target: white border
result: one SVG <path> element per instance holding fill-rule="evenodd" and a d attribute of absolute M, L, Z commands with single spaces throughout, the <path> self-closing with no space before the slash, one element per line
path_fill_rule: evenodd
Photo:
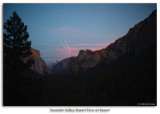
<path fill-rule="evenodd" d="M 2 100 L 2 25 L 3 25 L 2 23 L 3 3 L 16 3 L 14 2 L 21 3 L 157 3 L 157 51 L 157 73 L 157 102 L 158 102 L 156 107 L 135 107 L 116 107 L 106 106 L 108 107 L 105 107 L 110 109 L 110 112 L 106 112 L 111 114 L 115 113 L 132 114 L 141 114 L 145 113 L 146 114 L 151 114 L 149 113 L 155 114 L 160 113 L 159 101 L 158 96 L 160 95 L 158 89 L 159 89 L 160 81 L 159 83 L 160 66 L 159 68 L 160 62 L 158 58 L 160 58 L 160 51 L 159 53 L 160 47 L 160 40 L 158 39 L 159 37 L 159 16 L 159 0 L 116 0 L 112 1 L 100 0 L 83 0 L 79 1 L 71 0 L 50 0 L 29 0 L 1 0 L 0 16 L 1 20 L 0 25 L 1 26 L 0 31 L 1 35 L 0 36 L 0 55 L 1 53 L 0 60 L 0 72 L 1 76 L 0 91 L 1 92 L 0 95 L 0 114 L 29 114 L 27 113 L 39 114 L 56 113 L 54 112 L 50 112 L 50 108 L 54 108 L 52 107 L 3 107 Z M 67 108 L 65 107 L 53 107 L 56 108 Z M 83 113 L 85 114 L 89 113 L 87 112 Z M 94 108 L 92 107 L 86 107 L 89 108 Z M 79 108 L 83 108 L 81 107 L 76 107 Z M 64 113 L 66 112 L 62 112 L 60 113 Z M 96 108 L 98 107 L 93 107 Z M 97 112 L 93 113 L 94 114 Z"/>

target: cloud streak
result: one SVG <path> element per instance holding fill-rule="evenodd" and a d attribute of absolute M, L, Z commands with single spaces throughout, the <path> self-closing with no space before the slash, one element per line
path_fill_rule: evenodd
<path fill-rule="evenodd" d="M 55 49 L 54 50 L 56 54 L 56 56 L 60 55 L 60 58 L 65 58 L 73 56 L 77 56 L 80 50 L 84 50 L 88 49 L 94 51 L 99 50 L 103 48 L 105 48 L 110 44 L 104 43 L 98 43 L 95 41 L 97 41 L 99 42 L 99 39 L 102 39 L 106 37 L 106 35 L 100 34 L 100 35 L 96 33 L 91 33 L 85 30 L 81 30 L 76 28 L 71 27 L 67 27 L 61 26 L 63 27 L 55 28 L 48 28 L 49 32 L 55 37 L 58 38 L 60 39 L 58 39 L 61 45 Z M 83 42 L 85 43 L 78 43 L 79 41 Z M 77 44 L 74 43 L 77 42 Z M 66 38 L 67 36 L 67 39 L 65 39 Z M 90 43 L 91 41 L 92 43 Z M 64 39 L 63 38 L 64 36 Z"/>
<path fill-rule="evenodd" d="M 108 46 L 110 44 L 91 44 L 87 43 L 81 44 L 76 44 L 68 45 L 67 41 L 65 39 L 64 42 L 61 42 L 63 48 L 60 48 L 56 50 L 60 53 L 65 53 L 65 57 L 76 56 L 77 56 L 80 50 L 84 50 L 88 49 L 94 51 L 99 50 Z"/>
<path fill-rule="evenodd" d="M 67 41 L 66 40 L 62 40 L 64 41 L 61 41 L 61 46 L 56 47 L 58 48 L 46 50 L 41 50 L 41 54 L 45 61 L 50 62 L 54 62 L 59 61 L 72 56 L 77 56 L 80 50 L 84 50 L 88 49 L 94 51 L 101 50 L 99 49 L 105 48 L 109 45 L 107 44 L 91 44 L 87 43 L 81 44 L 75 44 L 69 45 Z"/>
<path fill-rule="evenodd" d="M 85 43 L 83 44 L 78 44 L 68 45 L 71 46 L 75 47 L 88 46 L 108 46 L 110 44 L 93 44 Z"/>
<path fill-rule="evenodd" d="M 71 56 L 71 51 L 72 53 L 71 49 L 65 39 L 63 44 L 63 42 L 61 42 L 61 43 L 65 51 L 65 53 L 68 57 Z"/>

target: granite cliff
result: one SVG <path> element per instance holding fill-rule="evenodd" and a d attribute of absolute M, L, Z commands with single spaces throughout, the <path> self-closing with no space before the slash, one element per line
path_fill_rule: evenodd
<path fill-rule="evenodd" d="M 46 64 L 42 58 L 40 56 L 40 51 L 35 49 L 31 48 L 32 56 L 31 54 L 30 58 L 33 58 L 34 63 L 35 64 L 31 66 L 31 69 L 36 72 L 42 75 L 46 75 L 50 73 L 49 69 L 47 68 Z M 29 59 L 27 58 L 23 61 L 27 61 Z"/>
<path fill-rule="evenodd" d="M 40 51 L 35 49 L 31 48 L 32 56 L 31 56 L 33 59 L 35 63 L 31 68 L 33 70 L 39 73 L 40 74 L 44 75 L 50 73 L 50 72 L 47 67 L 45 62 L 44 61 L 40 56 Z"/>
<path fill-rule="evenodd" d="M 71 61 L 71 59 L 75 58 L 73 57 L 69 57 L 71 58 L 67 58 L 59 62 L 54 66 L 53 65 L 52 72 L 52 73 L 57 74 L 63 74 L 68 72 L 69 68 L 69 64 Z"/>

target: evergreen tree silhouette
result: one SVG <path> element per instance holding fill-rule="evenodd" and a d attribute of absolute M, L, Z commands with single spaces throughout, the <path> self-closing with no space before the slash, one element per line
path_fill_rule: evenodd
<path fill-rule="evenodd" d="M 4 23 L 3 34 L 3 39 L 4 57 L 4 71 L 16 74 L 20 71 L 23 71 L 25 69 L 29 69 L 34 63 L 33 59 L 30 57 L 32 53 L 31 52 L 30 47 L 31 49 L 31 41 L 28 41 L 29 35 L 27 31 L 27 26 L 25 25 L 24 24 L 21 19 L 15 11 L 14 11 L 12 16 Z M 26 59 L 27 58 L 29 59 Z"/>

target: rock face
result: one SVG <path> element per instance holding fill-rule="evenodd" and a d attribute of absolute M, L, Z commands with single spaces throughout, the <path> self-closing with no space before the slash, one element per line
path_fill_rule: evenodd
<path fill-rule="evenodd" d="M 46 67 L 47 66 L 49 70 L 53 70 L 51 69 L 58 63 L 46 63 Z"/>
<path fill-rule="evenodd" d="M 39 73 L 40 74 L 44 75 L 50 73 L 50 72 L 47 67 L 44 61 L 40 56 L 40 51 L 35 49 L 31 48 L 32 56 L 31 56 L 33 59 L 35 63 L 31 68 L 33 70 Z"/>
<path fill-rule="evenodd" d="M 82 50 L 80 51 L 77 57 L 71 58 L 69 60 L 67 63 L 68 64 L 63 65 L 63 63 L 67 60 L 62 60 L 64 61 L 59 64 L 61 64 L 61 66 L 65 66 L 69 72 L 70 73 L 76 73 L 85 71 L 96 66 L 102 62 L 105 62 L 106 64 L 111 63 L 111 62 L 116 60 L 126 54 L 132 53 L 135 56 L 139 55 L 142 52 L 146 49 L 150 48 L 151 46 L 156 45 L 156 41 L 157 37 L 156 38 L 157 30 L 157 26 L 156 28 L 157 22 L 157 18 L 156 11 L 154 11 L 149 17 L 135 25 L 132 29 L 131 27 L 130 29 L 126 35 L 118 39 L 113 43 L 108 46 L 104 49 L 98 51 L 92 52 L 94 51 L 86 50 L 87 51 Z M 56 68 L 58 66 L 55 66 L 55 70 Z M 57 69 L 60 69 L 61 69 L 60 67 Z M 62 70 L 64 70 L 63 67 Z"/>
<path fill-rule="evenodd" d="M 59 62 L 54 66 L 53 65 L 52 72 L 52 73 L 57 74 L 63 74 L 67 72 L 68 72 L 69 68 L 69 64 L 74 57 L 69 57 L 71 58 L 67 58 Z"/>
<path fill-rule="evenodd" d="M 90 50 L 85 50 L 87 51 L 81 50 L 76 58 L 72 58 L 72 59 L 69 65 L 71 66 L 69 66 L 70 70 L 69 68 L 70 72 L 72 72 L 85 71 L 85 70 L 93 67 L 100 63 L 104 58 L 105 56 L 105 51 L 104 49 L 97 51 L 94 52 Z"/>
<path fill-rule="evenodd" d="M 131 52 L 136 55 L 140 54 L 140 53 L 146 49 L 150 48 L 151 46 L 156 45 L 156 38 L 157 30 L 156 25 L 157 25 L 156 21 L 157 16 L 156 15 L 156 11 L 154 11 L 149 17 L 137 24 L 132 28 L 129 31 L 126 35 L 121 38 L 120 38 L 114 42 L 114 43 L 110 45 L 105 49 L 106 53 L 106 61 L 109 62 L 113 60 L 115 60 L 121 56 L 128 53 L 132 53 Z"/>

